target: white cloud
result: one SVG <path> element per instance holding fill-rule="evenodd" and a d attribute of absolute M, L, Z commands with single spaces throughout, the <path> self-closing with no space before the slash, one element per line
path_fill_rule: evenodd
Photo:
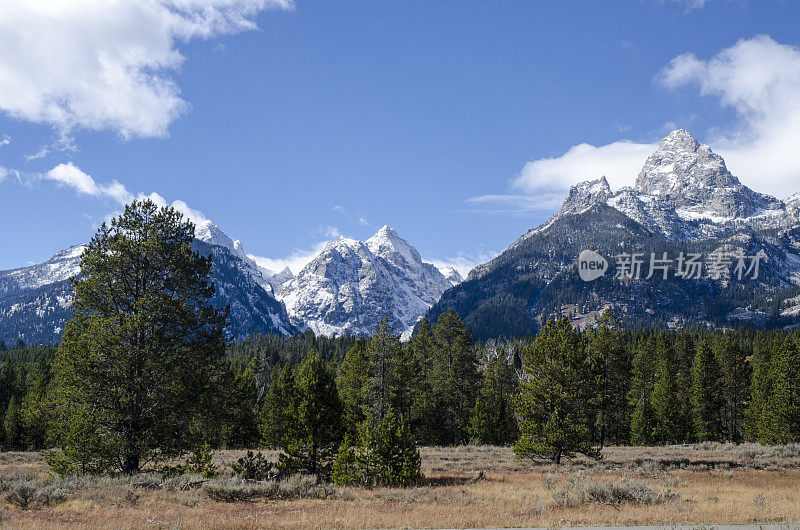
<path fill-rule="evenodd" d="M 261 267 L 274 274 L 281 271 L 287 267 L 296 275 L 299 272 L 310 262 L 323 251 L 328 241 L 316 242 L 310 249 L 295 249 L 287 256 L 279 258 L 270 258 L 253 255 L 247 255 L 252 259 Z"/>
<path fill-rule="evenodd" d="M 797 149 L 800 144 L 800 48 L 779 43 L 768 36 L 763 35 L 748 39 L 744 39 L 707 60 L 702 60 L 691 54 L 678 55 L 661 73 L 659 79 L 667 87 L 673 89 L 688 86 L 699 87 L 700 94 L 717 98 L 722 106 L 734 110 L 739 123 L 733 128 L 723 131 L 716 129 L 711 131 L 706 141 L 725 158 L 730 170 L 746 184 L 760 191 L 783 197 L 800 190 L 800 159 L 797 155 Z"/>
<path fill-rule="evenodd" d="M 563 190 L 547 191 L 543 190 L 535 197 L 524 195 L 512 195 L 492 194 L 473 197 L 466 200 L 469 205 L 465 212 L 505 215 L 527 215 L 534 211 L 551 210 L 558 207 L 564 199 Z"/>
<path fill-rule="evenodd" d="M 783 198 L 800 190 L 800 158 L 796 154 L 800 139 L 800 48 L 779 43 L 768 36 L 758 36 L 751 39 L 744 39 L 707 60 L 702 60 L 691 54 L 680 55 L 672 60 L 657 76 L 658 83 L 671 90 L 689 86 L 698 88 L 700 95 L 717 98 L 721 106 L 733 110 L 736 118 L 735 124 L 726 128 L 716 127 L 704 135 L 694 132 L 726 160 L 729 169 L 746 185 L 756 190 Z M 656 148 L 657 144 L 620 140 L 604 145 L 596 146 L 584 143 L 572 147 L 560 156 L 529 161 L 511 184 L 521 195 L 487 195 L 467 199 L 474 211 L 510 214 L 556 209 L 566 196 L 569 186 L 605 175 L 613 189 L 632 185 L 648 155 Z M 679 125 L 668 121 L 665 129 L 675 129 Z"/>
<path fill-rule="evenodd" d="M 662 4 L 672 3 L 670 4 L 677 4 L 684 8 L 687 12 L 696 9 L 701 9 L 707 5 L 712 0 L 653 0 L 657 3 Z"/>
<path fill-rule="evenodd" d="M 520 173 L 512 182 L 513 187 L 523 192 L 525 196 L 487 196 L 470 199 L 474 202 L 484 201 L 494 197 L 524 205 L 526 200 L 530 210 L 539 209 L 551 210 L 558 207 L 564 199 L 569 187 L 580 182 L 606 176 L 613 189 L 632 184 L 647 157 L 655 149 L 652 144 L 622 140 L 607 145 L 596 146 L 585 143 L 571 147 L 566 153 L 558 157 L 539 159 L 526 163 Z"/>
<path fill-rule="evenodd" d="M 495 251 L 482 251 L 475 254 L 470 254 L 463 252 L 459 252 L 456 256 L 439 259 L 425 259 L 424 261 L 432 264 L 441 270 L 443 268 L 451 267 L 457 270 L 462 277 L 466 279 L 470 271 L 477 266 L 487 262 L 496 257 L 499 253 Z"/>
<path fill-rule="evenodd" d="M 2 135 L 4 136 L 0 137 L 0 147 L 7 145 L 11 143 L 11 138 L 7 135 Z"/>
<path fill-rule="evenodd" d="M 98 184 L 92 177 L 81 170 L 71 162 L 65 164 L 63 163 L 56 166 L 45 174 L 39 176 L 41 179 L 55 182 L 62 186 L 71 188 L 80 194 L 98 197 L 105 197 L 110 198 L 121 204 L 124 204 L 133 200 L 133 195 L 121 184 L 115 180 L 108 184 Z"/>
<path fill-rule="evenodd" d="M 13 117 L 32 122 L 50 124 L 63 136 L 76 128 L 114 131 L 124 138 L 165 136 L 172 121 L 187 110 L 189 104 L 182 99 L 174 75 L 184 59 L 177 45 L 195 38 L 207 38 L 256 28 L 253 16 L 268 8 L 292 8 L 291 0 L 0 0 L 0 49 L 5 50 L 0 56 L 0 108 Z"/>
<path fill-rule="evenodd" d="M 154 202 L 159 207 L 170 206 L 182 214 L 196 225 L 209 219 L 199 210 L 191 208 L 187 203 L 181 200 L 176 200 L 170 203 L 159 194 L 155 192 L 149 194 L 139 193 L 135 195 L 122 184 L 114 180 L 107 184 L 97 183 L 93 177 L 80 169 L 71 162 L 59 164 L 44 174 L 34 173 L 24 174 L 16 170 L 0 167 L 0 182 L 6 176 L 12 175 L 17 177 L 20 182 L 48 181 L 57 183 L 59 186 L 69 188 L 80 194 L 100 198 L 110 198 L 122 206 L 131 202 L 135 199 L 142 200 L 148 199 Z M 114 212 L 105 217 L 107 221 L 121 212 Z"/>
<path fill-rule="evenodd" d="M 142 200 L 148 199 L 160 207 L 170 206 L 179 212 L 190 221 L 194 224 L 198 225 L 208 220 L 207 216 L 201 211 L 192 208 L 185 202 L 181 200 L 176 200 L 170 203 L 159 194 L 154 192 L 147 194 L 139 193 L 135 199 Z"/>
<path fill-rule="evenodd" d="M 310 262 L 321 253 L 329 242 L 336 239 L 342 235 L 337 227 L 333 226 L 328 226 L 318 230 L 326 239 L 313 244 L 308 248 L 302 249 L 294 248 L 287 256 L 275 258 L 271 258 L 254 255 L 247 255 L 252 259 L 262 268 L 273 274 L 280 272 L 287 267 L 296 275 Z"/>

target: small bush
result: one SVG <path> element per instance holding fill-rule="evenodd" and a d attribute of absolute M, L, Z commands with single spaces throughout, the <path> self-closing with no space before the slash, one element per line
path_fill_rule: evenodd
<path fill-rule="evenodd" d="M 15 505 L 23 509 L 25 509 L 31 506 L 37 497 L 37 488 L 31 483 L 26 482 L 26 483 L 19 484 L 11 488 L 6 495 L 6 500 L 10 503 Z"/>
<path fill-rule="evenodd" d="M 384 418 L 373 423 L 366 419 L 360 426 L 356 443 L 352 444 L 349 437 L 345 437 L 333 466 L 332 480 L 339 485 L 351 485 L 405 487 L 415 486 L 422 480 L 420 455 L 407 423 L 392 413 L 388 413 Z"/>
<path fill-rule="evenodd" d="M 44 459 L 50 468 L 52 472 L 61 477 L 64 477 L 79 474 L 80 470 L 73 461 L 68 458 L 64 453 L 59 450 L 46 450 L 41 452 Z"/>
<path fill-rule="evenodd" d="M 53 484 L 42 487 L 36 494 L 36 503 L 42 506 L 51 507 L 62 503 L 68 500 L 70 496 L 70 491 L 56 484 Z"/>
<path fill-rule="evenodd" d="M 219 469 L 213 462 L 213 453 L 207 443 L 198 445 L 183 464 L 177 463 L 167 463 L 159 465 L 155 469 L 163 478 L 174 477 L 189 474 L 196 474 L 201 475 L 205 478 L 213 478 L 219 476 Z"/>
<path fill-rule="evenodd" d="M 276 496 L 278 492 L 278 488 L 277 483 L 273 482 L 263 485 L 254 485 L 240 484 L 236 485 L 224 484 L 207 484 L 203 486 L 202 490 L 210 499 L 222 502 L 243 502 L 252 500 L 258 498 L 271 498 Z"/>
<path fill-rule="evenodd" d="M 660 504 L 678 498 L 677 494 L 666 488 L 658 491 L 643 483 L 626 479 L 613 482 L 584 482 L 582 477 L 578 476 L 558 490 L 554 491 L 551 495 L 556 504 L 563 507 L 567 507 L 588 504 L 598 504 L 619 505 L 624 504 L 653 505 Z"/>
<path fill-rule="evenodd" d="M 204 478 L 212 478 L 219 475 L 219 471 L 217 467 L 213 462 L 213 453 L 207 443 L 205 443 L 195 448 L 195 449 L 187 461 L 187 471 L 193 473 L 201 474 Z"/>
<path fill-rule="evenodd" d="M 258 483 L 249 482 L 244 480 L 237 480 L 217 481 L 203 485 L 202 491 L 210 499 L 222 502 L 244 502 L 256 499 L 282 499 L 305 498 L 326 498 L 334 494 L 335 490 L 329 485 L 325 484 L 319 485 L 315 476 L 311 475 L 293 475 L 282 481 L 271 480 Z"/>
<path fill-rule="evenodd" d="M 267 460 L 260 451 L 255 454 L 251 451 L 248 451 L 246 456 L 238 459 L 232 466 L 233 471 L 242 478 L 250 480 L 255 480 L 260 481 L 272 477 L 272 473 L 273 463 Z"/>

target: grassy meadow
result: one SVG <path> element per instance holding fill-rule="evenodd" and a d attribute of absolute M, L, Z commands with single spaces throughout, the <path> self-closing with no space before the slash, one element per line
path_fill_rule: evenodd
<path fill-rule="evenodd" d="M 295 476 L 276 483 L 271 481 L 245 483 L 233 476 L 230 466 L 244 451 L 220 451 L 214 456 L 222 474 L 210 481 L 198 476 L 164 478 L 154 475 L 53 478 L 39 453 L 9 452 L 0 455 L 0 526 L 14 528 L 359 528 L 565 526 L 578 525 L 729 524 L 781 523 L 790 526 L 800 521 L 800 445 L 776 446 L 709 444 L 687 446 L 631 448 L 615 447 L 605 449 L 601 462 L 576 457 L 558 466 L 546 462 L 516 461 L 510 448 L 489 446 L 433 447 L 421 448 L 424 485 L 410 489 L 336 487 L 317 483 L 312 477 Z"/>

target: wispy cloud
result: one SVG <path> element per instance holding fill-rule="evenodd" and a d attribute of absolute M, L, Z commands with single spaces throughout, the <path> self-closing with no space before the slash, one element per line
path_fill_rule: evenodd
<path fill-rule="evenodd" d="M 254 255 L 247 255 L 252 259 L 261 267 L 273 274 L 280 272 L 288 267 L 293 274 L 297 274 L 310 262 L 321 253 L 329 242 L 336 239 L 342 235 L 337 227 L 333 226 L 326 226 L 316 230 L 317 234 L 325 238 L 314 243 L 308 247 L 304 248 L 295 248 L 286 256 L 272 258 Z"/>
<path fill-rule="evenodd" d="M 455 256 L 448 257 L 440 259 L 425 259 L 425 261 L 432 264 L 441 270 L 445 268 L 452 268 L 458 271 L 461 276 L 466 279 L 470 271 L 479 265 L 488 262 L 499 254 L 497 251 L 482 251 L 473 254 L 465 252 L 460 252 Z"/>
<path fill-rule="evenodd" d="M 685 12 L 688 12 L 697 9 L 701 9 L 703 8 L 713 0 L 649 0 L 653 3 L 664 5 L 668 4 L 675 5 L 683 8 Z"/>
<path fill-rule="evenodd" d="M 89 175 L 76 166 L 72 162 L 59 164 L 47 172 L 37 177 L 48 181 L 56 182 L 58 185 L 70 188 L 80 194 L 96 197 L 106 197 L 111 199 L 120 204 L 125 204 L 133 200 L 134 196 L 121 184 L 115 180 L 107 184 L 99 184 Z"/>
<path fill-rule="evenodd" d="M 525 215 L 536 211 L 551 210 L 559 205 L 563 199 L 563 194 L 559 191 L 535 197 L 524 195 L 512 195 L 492 194 L 473 197 L 466 200 L 468 207 L 465 211 L 473 213 L 478 213 L 498 215 Z"/>

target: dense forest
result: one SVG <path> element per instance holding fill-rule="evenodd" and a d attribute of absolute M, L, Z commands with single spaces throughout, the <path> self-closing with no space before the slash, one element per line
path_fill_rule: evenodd
<path fill-rule="evenodd" d="M 213 307 L 212 260 L 193 251 L 194 227 L 172 208 L 159 208 L 151 201 L 133 201 L 121 216 L 101 226 L 81 257 L 81 277 L 73 279 L 74 305 L 59 347 L 28 347 L 19 339 L 10 349 L 0 341 L 0 450 L 42 450 L 50 469 L 58 475 L 194 471 L 213 476 L 212 448 L 280 448 L 277 463 L 252 452 L 236 466 L 243 478 L 256 479 L 305 473 L 340 484 L 411 486 L 421 481 L 419 445 L 513 444 L 517 457 L 548 458 L 558 463 L 577 452 L 595 458 L 606 444 L 646 445 L 717 441 L 781 444 L 800 440 L 800 333 L 783 331 L 727 330 L 680 331 L 630 330 L 607 310 L 593 328 L 582 331 L 566 317 L 548 319 L 534 335 L 520 339 L 479 341 L 457 313 L 444 310 L 433 323 L 423 319 L 405 344 L 384 318 L 370 338 L 259 335 L 232 342 L 224 338 L 231 308 Z"/>
<path fill-rule="evenodd" d="M 797 332 L 740 330 L 680 332 L 621 329 L 609 313 L 595 330 L 577 331 L 565 319 L 550 322 L 535 338 L 476 342 L 456 314 L 445 312 L 434 325 L 424 321 L 410 341 L 402 344 L 389 328 L 382 328 L 371 338 L 325 338 L 308 333 L 289 338 L 263 334 L 227 344 L 220 394 L 213 396 L 221 413 L 216 424 L 209 424 L 203 437 L 213 447 L 280 447 L 287 396 L 286 386 L 310 352 L 316 352 L 335 377 L 335 391 L 341 404 L 342 432 L 353 436 L 373 407 L 389 407 L 406 418 L 415 442 L 426 445 L 483 444 L 514 444 L 530 428 L 532 419 L 551 413 L 545 404 L 572 399 L 571 424 L 583 427 L 590 447 L 617 444 L 649 445 L 712 441 L 783 443 L 800 440 L 800 336 Z M 4 450 L 36 450 L 51 446 L 47 393 L 54 378 L 55 347 L 27 347 L 20 341 L 10 347 L 0 341 L 0 446 Z M 547 389 L 560 388 L 561 395 L 529 403 Z M 531 388 L 531 381 L 546 382 L 547 388 Z M 545 435 L 546 427 L 540 425 L 533 434 Z"/>

